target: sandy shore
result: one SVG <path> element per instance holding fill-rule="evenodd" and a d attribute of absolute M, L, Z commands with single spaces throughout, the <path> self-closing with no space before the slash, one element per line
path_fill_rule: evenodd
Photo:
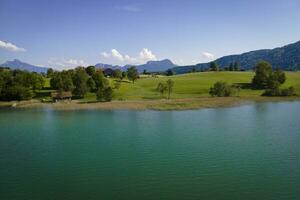
<path fill-rule="evenodd" d="M 16 102 L 17 101 L 9 102 L 0 102 L 0 108 L 6 107 L 23 108 L 50 108 L 58 110 L 69 110 L 92 109 L 106 109 L 110 110 L 117 109 L 142 110 L 182 110 L 197 109 L 206 108 L 223 107 L 234 106 L 258 102 L 267 102 L 290 101 L 299 101 L 300 97 L 203 97 L 199 98 L 178 99 L 164 100 L 136 100 L 104 102 L 85 102 L 77 100 L 74 100 L 70 102 L 46 103 L 43 103 L 37 100 L 24 101 Z"/>

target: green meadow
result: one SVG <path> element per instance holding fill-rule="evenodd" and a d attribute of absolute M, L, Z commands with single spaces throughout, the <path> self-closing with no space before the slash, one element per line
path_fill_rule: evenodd
<path fill-rule="evenodd" d="M 241 89 L 238 96 L 245 97 L 251 97 L 260 96 L 263 92 L 263 90 L 255 90 L 251 89 L 250 84 L 252 79 L 254 75 L 254 72 L 199 72 L 195 73 L 191 73 L 179 75 L 169 76 L 162 76 L 154 77 L 142 75 L 134 84 L 126 79 L 122 81 L 119 89 L 114 89 L 114 100 L 152 100 L 164 98 L 155 90 L 159 82 L 164 82 L 171 78 L 174 82 L 173 92 L 171 96 L 172 99 L 193 98 L 201 97 L 205 97 L 209 96 L 209 89 L 215 82 L 220 81 L 224 81 L 228 83 L 233 84 L 240 85 Z M 300 95 L 300 72 L 285 72 L 287 77 L 286 81 L 281 87 L 295 86 L 297 95 Z M 92 101 L 96 100 L 95 93 L 87 93 L 83 101 Z M 114 86 L 115 82 L 120 80 L 113 79 L 109 79 L 111 85 Z M 50 87 L 49 81 L 51 80 L 47 79 L 45 86 L 46 88 Z M 50 92 L 47 90 L 42 90 L 45 92 Z"/>
<path fill-rule="evenodd" d="M 130 100 L 153 99 L 159 99 L 163 97 L 155 90 L 159 82 L 164 82 L 171 78 L 174 82 L 174 87 L 173 92 L 171 98 L 189 98 L 202 97 L 209 96 L 209 89 L 215 82 L 220 81 L 224 81 L 231 84 L 237 84 L 241 86 L 241 89 L 238 96 L 260 96 L 263 91 L 261 90 L 254 90 L 250 88 L 250 84 L 253 76 L 254 76 L 254 72 L 200 72 L 198 73 L 192 73 L 180 75 L 171 76 L 167 77 L 143 77 L 137 80 L 134 84 L 128 81 L 123 81 L 120 88 L 114 90 L 114 99 L 119 100 Z M 300 94 L 300 72 L 286 72 L 287 80 L 282 86 L 283 87 L 293 86 L 296 88 L 297 94 Z M 112 84 L 117 80 L 111 80 Z"/>

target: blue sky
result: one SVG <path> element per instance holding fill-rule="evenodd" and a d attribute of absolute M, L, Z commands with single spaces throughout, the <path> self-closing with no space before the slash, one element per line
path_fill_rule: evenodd
<path fill-rule="evenodd" d="M 0 63 L 17 58 L 23 61 L 38 65 L 51 66 L 58 68 L 65 68 L 80 65 L 95 64 L 100 62 L 114 64 L 143 63 L 149 60 L 157 60 L 168 58 L 178 64 L 189 64 L 209 61 L 225 55 L 241 53 L 246 51 L 264 48 L 273 48 L 300 40 L 300 0 L 223 0 L 212 0 L 208 1 L 194 0 L 157 0 L 138 0 L 134 1 L 124 0 L 109 0 L 105 1 L 79 0 L 0 0 Z"/>

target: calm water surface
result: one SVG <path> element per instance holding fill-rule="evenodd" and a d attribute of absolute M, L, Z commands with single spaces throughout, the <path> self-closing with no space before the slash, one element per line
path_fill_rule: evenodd
<path fill-rule="evenodd" d="M 230 200 L 237 199 L 300 199 L 300 102 L 290 102 L 286 103 L 269 103 L 248 105 L 239 107 L 183 111 L 160 112 L 154 111 L 72 111 L 68 112 L 48 110 L 0 110 L 0 200 L 69 200 L 86 199 L 90 200 L 125 199 L 131 200 L 164 199 L 226 199 Z"/>

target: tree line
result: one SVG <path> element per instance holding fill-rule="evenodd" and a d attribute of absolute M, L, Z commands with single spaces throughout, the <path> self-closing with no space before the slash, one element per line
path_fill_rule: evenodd
<path fill-rule="evenodd" d="M 269 62 L 265 61 L 260 61 L 254 66 L 255 75 L 252 80 L 251 85 L 251 89 L 264 89 L 263 96 L 292 96 L 296 95 L 295 88 L 292 86 L 287 88 L 283 88 L 279 87 L 286 81 L 286 76 L 283 70 L 277 68 L 273 70 L 272 66 Z M 238 93 L 240 89 L 240 85 L 231 85 L 225 82 L 218 81 L 210 88 L 209 93 L 212 96 L 219 96 L 217 97 L 226 96 L 233 96 Z"/>
<path fill-rule="evenodd" d="M 0 100 L 4 101 L 17 100 L 28 100 L 32 98 L 37 90 L 39 90 L 43 88 L 45 81 L 44 77 L 40 74 L 34 72 L 30 72 L 19 70 L 12 70 L 8 68 L 0 68 Z"/>
<path fill-rule="evenodd" d="M 50 79 L 51 77 L 50 84 L 51 88 L 61 92 L 66 91 L 72 91 L 74 96 L 78 98 L 84 98 L 87 92 L 96 93 L 97 99 L 100 101 L 111 101 L 113 97 L 113 89 L 117 89 L 120 87 L 120 83 L 124 78 L 128 78 L 133 84 L 139 77 L 136 67 L 131 67 L 127 69 L 127 72 L 123 72 L 119 69 L 106 71 L 96 70 L 95 66 L 89 66 L 86 68 L 82 67 L 78 67 L 74 69 L 68 70 L 64 70 L 60 72 L 58 71 L 54 71 L 51 69 L 48 70 L 47 75 Z M 110 85 L 109 80 L 104 75 L 118 79 L 121 81 L 117 81 L 114 88 Z"/>

